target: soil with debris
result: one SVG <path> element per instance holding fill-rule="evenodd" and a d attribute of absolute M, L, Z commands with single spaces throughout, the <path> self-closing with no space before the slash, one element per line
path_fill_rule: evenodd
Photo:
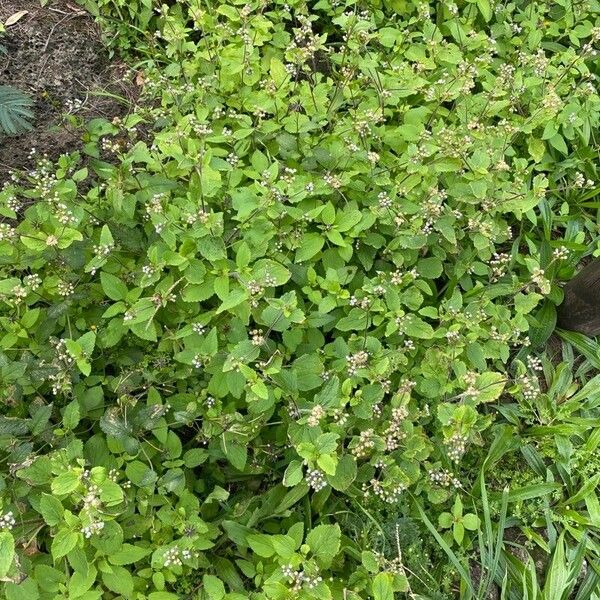
<path fill-rule="evenodd" d="M 30 151 L 34 147 L 38 156 L 45 154 L 52 159 L 78 148 L 82 132 L 65 122 L 64 113 L 72 113 L 85 120 L 97 117 L 111 118 L 124 115 L 135 100 L 135 85 L 122 81 L 127 68 L 117 61 L 111 61 L 101 39 L 100 32 L 92 17 L 73 1 L 51 0 L 42 8 L 39 0 L 0 0 L 0 21 L 9 23 L 4 34 L 0 34 L 0 44 L 8 51 L 0 57 L 0 85 L 12 85 L 34 97 L 34 130 L 16 137 L 0 136 L 0 184 L 6 180 L 11 169 L 28 169 L 31 165 Z M 107 92 L 120 97 L 125 101 L 100 95 Z"/>

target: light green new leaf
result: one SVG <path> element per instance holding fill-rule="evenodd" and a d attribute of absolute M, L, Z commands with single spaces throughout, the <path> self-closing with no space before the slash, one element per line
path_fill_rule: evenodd
<path fill-rule="evenodd" d="M 379 573 L 374 579 L 372 585 L 374 600 L 394 600 L 393 583 L 393 576 L 389 573 Z"/>

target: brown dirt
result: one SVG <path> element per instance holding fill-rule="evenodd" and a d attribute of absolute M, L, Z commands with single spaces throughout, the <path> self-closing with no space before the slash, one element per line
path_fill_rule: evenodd
<path fill-rule="evenodd" d="M 85 121 L 98 117 L 111 118 L 124 115 L 135 101 L 136 89 L 133 83 L 122 81 L 126 67 L 118 61 L 110 61 L 98 28 L 89 14 L 81 9 L 74 1 L 51 0 L 42 8 L 39 0 L 0 0 L 0 20 L 4 22 L 20 11 L 28 11 L 0 37 L 0 42 L 7 50 L 7 54 L 0 56 L 0 85 L 12 85 L 33 96 L 35 118 L 33 131 L 14 137 L 0 137 L 0 185 L 12 170 L 26 169 L 31 166 L 30 151 L 35 147 L 37 155 L 47 154 L 50 159 L 56 159 L 60 154 L 78 149 L 81 133 L 77 128 L 65 121 L 64 114 L 70 112 Z M 123 101 L 96 94 L 105 92 L 119 96 Z M 81 102 L 80 108 L 72 109 L 72 102 Z"/>

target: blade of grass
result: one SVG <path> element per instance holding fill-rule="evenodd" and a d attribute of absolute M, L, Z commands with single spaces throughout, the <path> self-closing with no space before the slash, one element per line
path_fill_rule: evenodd
<path fill-rule="evenodd" d="M 561 338 L 573 345 L 575 349 L 588 359 L 596 369 L 600 369 L 600 347 L 596 341 L 580 333 L 557 328 L 556 331 Z"/>
<path fill-rule="evenodd" d="M 427 516 L 424 510 L 418 501 L 413 496 L 413 499 L 423 522 L 431 533 L 454 566 L 457 570 L 468 591 L 471 595 L 470 598 L 475 598 L 477 597 L 470 577 L 456 555 L 440 535 Z"/>

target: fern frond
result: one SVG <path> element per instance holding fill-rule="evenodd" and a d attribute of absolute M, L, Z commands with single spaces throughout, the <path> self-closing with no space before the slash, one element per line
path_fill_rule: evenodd
<path fill-rule="evenodd" d="M 0 130 L 9 135 L 16 135 L 32 129 L 30 120 L 34 118 L 34 114 L 30 109 L 33 105 L 33 100 L 26 94 L 12 86 L 0 85 Z"/>

